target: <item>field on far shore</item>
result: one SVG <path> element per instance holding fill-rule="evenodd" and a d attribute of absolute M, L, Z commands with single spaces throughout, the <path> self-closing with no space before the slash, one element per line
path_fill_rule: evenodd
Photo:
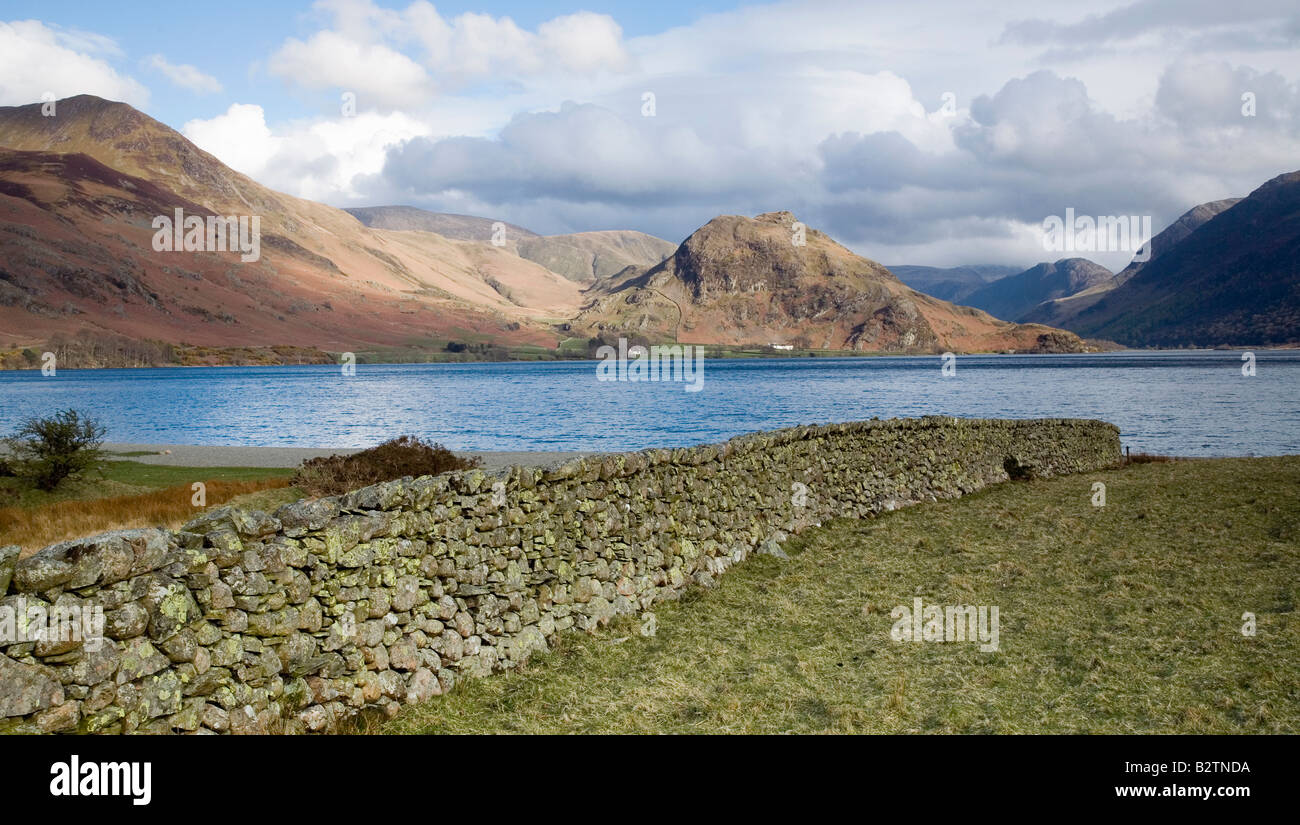
<path fill-rule="evenodd" d="M 625 617 L 594 634 L 571 633 L 519 671 L 461 683 L 447 695 L 402 710 L 394 720 L 361 719 L 355 729 L 386 733 L 840 733 L 1300 733 L 1300 626 L 1295 613 L 1300 591 L 1300 456 L 1276 458 L 1195 460 L 1131 465 L 1114 471 L 998 485 L 958 500 L 919 505 L 866 521 L 840 520 L 787 541 L 788 560 L 758 555 L 729 571 L 713 591 L 693 590 L 678 602 L 655 606 L 656 634 L 642 636 L 640 618 Z M 893 641 L 891 610 L 920 596 L 926 604 L 999 606 L 999 650 L 984 653 L 973 643 Z M 1106 506 L 1091 504 L 1095 480 L 1106 484 Z M 1247 612 L 1255 615 L 1255 636 L 1243 635 Z"/>

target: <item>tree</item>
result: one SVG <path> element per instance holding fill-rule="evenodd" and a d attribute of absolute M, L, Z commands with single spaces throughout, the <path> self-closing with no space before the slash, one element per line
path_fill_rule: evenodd
<path fill-rule="evenodd" d="M 12 456 L 9 462 L 16 475 L 27 480 L 41 490 L 52 491 L 65 479 L 75 477 L 97 465 L 104 458 L 100 447 L 107 429 L 97 422 L 69 408 L 47 418 L 31 417 L 24 420 L 14 435 L 4 439 Z"/>

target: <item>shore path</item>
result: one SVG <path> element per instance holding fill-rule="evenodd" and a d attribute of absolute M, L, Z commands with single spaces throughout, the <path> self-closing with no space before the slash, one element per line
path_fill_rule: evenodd
<path fill-rule="evenodd" d="M 108 454 L 109 460 L 127 460 L 150 464 L 201 467 L 269 467 L 284 468 L 297 467 L 304 459 L 337 454 L 349 454 L 360 450 L 352 448 L 322 448 L 178 445 L 122 443 L 105 443 L 102 447 Z M 511 451 L 507 452 L 457 452 L 464 457 L 476 456 L 482 459 L 484 469 L 491 470 L 515 464 L 530 466 L 543 466 L 590 453 L 576 452 L 550 452 Z M 124 453 L 149 453 L 140 455 L 120 455 Z"/>

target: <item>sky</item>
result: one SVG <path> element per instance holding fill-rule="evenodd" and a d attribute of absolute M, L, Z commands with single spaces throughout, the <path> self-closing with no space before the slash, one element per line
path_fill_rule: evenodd
<path fill-rule="evenodd" d="M 677 242 L 716 215 L 788 210 L 857 252 L 884 263 L 943 266 L 983 263 L 1024 265 L 1068 256 L 1043 248 L 1043 225 L 1050 216 L 1150 216 L 1156 232 L 1198 203 L 1246 194 L 1276 175 L 1300 169 L 1300 6 L 1292 0 L 1148 0 L 1081 3 L 1044 0 L 966 0 L 612 3 L 486 2 L 226 2 L 216 5 L 6 0 L 0 7 L 0 106 L 87 93 L 129 103 L 175 129 L 229 165 L 273 189 L 339 206 L 403 204 L 501 219 L 544 233 L 635 228 Z M 1132 251 L 1087 252 L 1086 256 L 1113 269 L 1123 268 Z"/>

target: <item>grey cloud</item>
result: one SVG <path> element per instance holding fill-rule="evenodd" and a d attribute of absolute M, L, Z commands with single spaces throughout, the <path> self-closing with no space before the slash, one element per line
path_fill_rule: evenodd
<path fill-rule="evenodd" d="M 1181 126 L 1192 128 L 1211 126 L 1263 127 L 1277 129 L 1295 129 L 1300 126 L 1300 94 L 1295 86 L 1275 72 L 1261 73 L 1245 66 L 1233 67 L 1225 61 L 1206 61 L 1184 60 L 1170 65 L 1161 78 L 1155 100 L 1159 112 Z M 1256 112 L 1252 118 L 1243 117 L 1243 97 L 1245 93 L 1254 94 Z"/>
<path fill-rule="evenodd" d="M 676 242 L 717 214 L 748 214 L 785 209 L 866 255 L 879 248 L 960 248 L 963 237 L 976 249 L 1003 242 L 1011 260 L 1043 257 L 1015 226 L 1034 225 L 1071 207 L 1080 215 L 1152 215 L 1157 229 L 1200 201 L 1244 194 L 1268 178 L 1293 166 L 1295 91 L 1278 75 L 1224 66 L 1226 89 L 1248 79 L 1257 87 L 1261 106 L 1274 102 L 1288 117 L 1259 118 L 1243 136 L 1240 122 L 1207 117 L 1206 111 L 1224 102 L 1195 94 L 1195 66 L 1178 64 L 1166 71 L 1152 116 L 1126 121 L 1099 109 L 1081 81 L 1042 71 L 1008 81 L 995 93 L 972 100 L 968 119 L 953 128 L 954 150 L 926 152 L 897 132 L 846 132 L 823 137 L 808 162 L 794 163 L 765 143 L 733 143 L 730 122 L 639 117 L 588 104 L 517 116 L 496 136 L 413 140 L 391 150 L 383 174 L 366 184 L 389 202 L 407 202 L 433 209 L 489 215 L 547 234 L 601 228 L 637 228 Z M 1231 162 L 1207 147 L 1221 143 L 1236 152 Z"/>
<path fill-rule="evenodd" d="M 438 139 L 416 138 L 390 150 L 382 176 L 392 184 L 415 193 L 431 195 L 452 190 L 465 190 L 490 203 L 541 198 L 654 206 L 688 202 L 703 195 L 713 197 L 721 193 L 741 194 L 758 190 L 749 168 L 731 161 L 728 153 L 684 128 L 657 129 L 653 118 L 625 118 L 596 105 L 565 103 L 559 111 L 517 115 L 495 138 L 457 137 Z"/>
<path fill-rule="evenodd" d="M 826 139 L 819 148 L 825 163 L 823 185 L 839 206 L 828 212 L 831 232 L 854 244 L 921 244 L 968 232 L 975 238 L 997 230 L 988 221 L 1015 221 L 1033 225 L 1072 206 L 1078 214 L 1103 215 L 1150 214 L 1159 228 L 1205 197 L 1188 195 L 1187 176 L 1200 174 L 1217 187 L 1200 190 L 1218 196 L 1245 193 L 1281 169 L 1257 157 L 1273 146 L 1280 152 L 1293 145 L 1286 123 L 1255 123 L 1256 135 L 1237 135 L 1242 119 L 1221 124 L 1198 113 L 1205 100 L 1180 98 L 1176 82 L 1186 70 L 1174 69 L 1162 99 L 1169 115 L 1187 119 L 1163 126 L 1157 121 L 1123 121 L 1095 109 L 1081 82 L 1042 72 L 1010 81 L 994 95 L 979 97 L 971 106 L 971 120 L 955 129 L 957 153 L 926 154 L 896 134 L 845 134 Z M 1190 131 L 1203 136 L 1225 134 L 1238 148 L 1255 147 L 1258 151 L 1241 151 L 1233 163 L 1188 144 L 1184 134 Z M 1270 77 L 1240 68 L 1232 76 L 1246 77 L 1294 111 L 1294 90 L 1262 82 Z"/>
<path fill-rule="evenodd" d="M 1071 24 L 1042 19 L 1030 19 L 1012 22 L 1005 27 L 999 42 L 1029 45 L 1053 42 L 1076 46 L 1085 43 L 1101 43 L 1130 40 L 1156 31 L 1173 32 L 1218 27 L 1234 28 L 1253 24 L 1257 26 L 1259 21 L 1281 21 L 1295 18 L 1294 0 L 1241 0 L 1229 3 L 1218 0 L 1140 0 L 1103 14 L 1090 14 Z"/>

